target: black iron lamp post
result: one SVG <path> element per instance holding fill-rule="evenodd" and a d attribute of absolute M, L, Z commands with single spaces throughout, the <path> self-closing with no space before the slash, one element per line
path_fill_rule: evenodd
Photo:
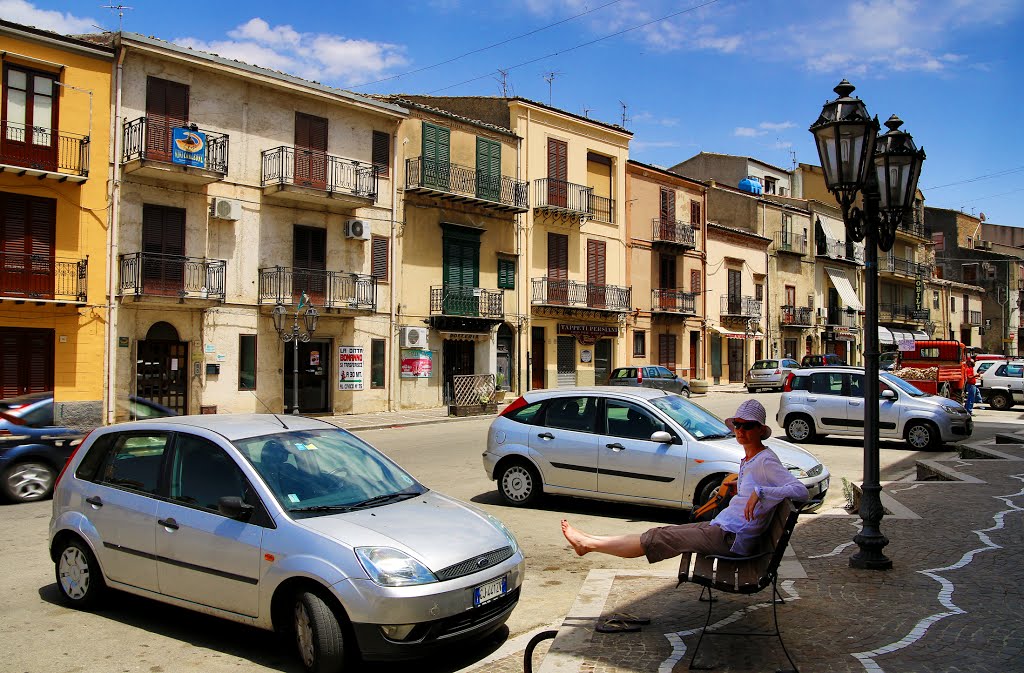
<path fill-rule="evenodd" d="M 314 306 L 308 304 L 303 312 L 301 301 L 293 316 L 293 323 L 289 332 L 285 328 L 285 319 L 287 315 L 287 311 L 284 305 L 277 303 L 272 312 L 275 329 L 284 343 L 293 343 L 293 407 L 292 414 L 299 415 L 299 356 L 298 345 L 300 341 L 304 343 L 309 342 L 318 325 L 319 313 Z M 305 331 L 300 333 L 299 320 L 301 314 Z"/>
<path fill-rule="evenodd" d="M 851 568 L 889 570 L 893 563 L 882 552 L 888 541 L 879 528 L 884 512 L 880 501 L 879 464 L 879 372 L 878 313 L 878 249 L 891 250 L 895 240 L 895 232 L 903 220 L 910 217 L 925 152 L 917 148 L 910 134 L 899 130 L 903 122 L 894 115 L 885 123 L 888 132 L 880 136 L 877 118 L 870 118 L 864 103 L 851 95 L 856 88 L 844 79 L 833 89 L 839 97 L 824 104 L 820 117 L 809 129 L 814 135 L 826 185 L 840 204 L 848 237 L 865 243 L 866 306 L 865 311 L 865 436 L 863 485 L 859 513 L 863 523 L 861 531 L 853 538 L 859 549 L 850 559 Z M 859 194 L 863 207 L 854 206 Z"/>

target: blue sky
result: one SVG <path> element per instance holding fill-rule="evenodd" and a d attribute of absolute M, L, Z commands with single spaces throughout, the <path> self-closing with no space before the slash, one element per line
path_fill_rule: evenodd
<path fill-rule="evenodd" d="M 927 204 L 985 214 L 989 222 L 1024 226 L 1024 132 L 1011 124 L 1022 115 L 1024 0 L 761 0 L 504 0 L 422 0 L 418 2 L 279 1 L 219 2 L 125 0 L 124 28 L 359 92 L 500 95 L 503 69 L 508 93 L 533 99 L 606 122 L 621 123 L 625 104 L 626 127 L 634 133 L 630 156 L 647 163 L 668 167 L 702 150 L 752 156 L 785 168 L 796 162 L 819 163 L 808 128 L 840 79 L 847 78 L 881 122 L 896 112 L 928 155 L 921 181 Z M 0 0 L 0 17 L 69 34 L 118 28 L 118 14 L 97 1 Z"/>

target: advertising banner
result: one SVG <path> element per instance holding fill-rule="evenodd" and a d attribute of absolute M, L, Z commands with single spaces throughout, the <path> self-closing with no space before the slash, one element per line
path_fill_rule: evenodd
<path fill-rule="evenodd" d="M 184 127 L 172 129 L 172 163 L 201 168 L 205 168 L 206 136 L 203 132 L 193 131 Z"/>
<path fill-rule="evenodd" d="M 430 378 L 432 375 L 432 351 L 424 349 L 402 349 L 401 355 L 400 378 Z"/>
<path fill-rule="evenodd" d="M 364 390 L 364 368 L 363 347 L 339 346 L 339 390 Z"/>

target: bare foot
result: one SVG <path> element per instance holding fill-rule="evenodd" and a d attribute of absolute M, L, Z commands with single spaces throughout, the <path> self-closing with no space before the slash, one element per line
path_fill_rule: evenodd
<path fill-rule="evenodd" d="M 561 526 L 563 534 L 578 555 L 582 556 L 591 551 L 586 544 L 587 536 L 570 525 L 567 520 L 561 520 Z"/>

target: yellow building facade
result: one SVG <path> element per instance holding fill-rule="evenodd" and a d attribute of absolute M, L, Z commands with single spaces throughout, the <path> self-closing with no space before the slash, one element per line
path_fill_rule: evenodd
<path fill-rule="evenodd" d="M 0 121 L 0 340 L 2 398 L 32 392 L 54 391 L 56 423 L 87 428 L 101 423 L 103 416 L 103 388 L 104 346 L 109 317 L 106 294 L 109 151 L 109 105 L 113 52 L 109 48 L 0 20 L 0 41 L 3 45 L 3 117 Z"/>

